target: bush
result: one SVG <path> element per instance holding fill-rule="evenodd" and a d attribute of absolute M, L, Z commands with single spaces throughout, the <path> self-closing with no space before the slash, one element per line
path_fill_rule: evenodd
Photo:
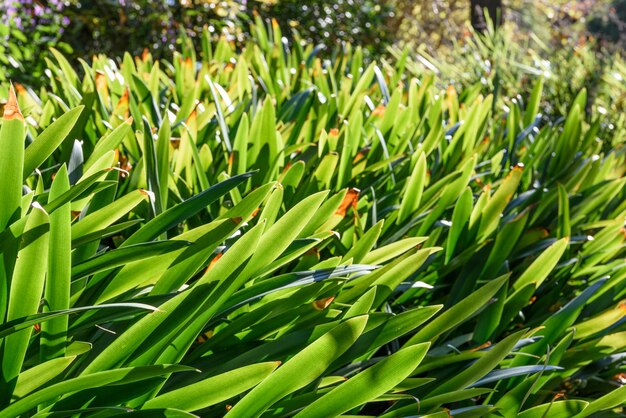
<path fill-rule="evenodd" d="M 441 89 L 435 75 L 411 76 L 408 60 L 363 65 L 363 50 L 346 48 L 335 56 L 324 56 L 311 44 L 284 48 L 280 26 L 251 28 L 256 37 L 240 52 L 227 40 L 174 54 L 172 61 L 126 55 L 121 65 L 103 55 L 94 57 L 80 76 L 59 52 L 49 61 L 50 84 L 38 93 L 21 86 L 9 94 L 0 131 L 0 193 L 2 351 L 1 418 L 39 414 L 108 416 L 135 411 L 151 416 L 336 416 L 348 414 L 390 417 L 424 414 L 434 416 L 589 416 L 624 413 L 623 354 L 626 344 L 623 302 L 626 286 L 624 219 L 626 215 L 624 137 L 602 127 L 603 114 L 589 113 L 584 89 L 569 103 L 566 119 L 539 117 L 544 84 L 539 82 L 505 110 L 479 87 Z"/>
<path fill-rule="evenodd" d="M 71 47 L 62 38 L 70 22 L 68 17 L 63 15 L 65 4 L 59 0 L 52 0 L 43 4 L 39 2 L 28 0 L 23 1 L 11 0 L 5 0 L 0 6 L 0 37 L 2 41 L 0 45 L 0 82 L 11 79 L 16 79 L 23 82 L 36 83 L 44 76 L 46 51 L 51 45 L 67 53 L 72 51 Z"/>
<path fill-rule="evenodd" d="M 363 1 L 346 0 L 328 1 L 314 1 L 282 0 L 272 3 L 266 4 L 259 2 L 254 5 L 263 17 L 276 19 L 285 33 L 290 34 L 295 28 L 305 42 L 324 45 L 331 47 L 347 42 L 355 46 L 359 46 L 376 56 L 384 53 L 386 47 L 394 42 L 396 35 L 391 30 L 390 21 L 394 16 L 394 8 L 391 1 L 375 1 L 371 0 Z"/>

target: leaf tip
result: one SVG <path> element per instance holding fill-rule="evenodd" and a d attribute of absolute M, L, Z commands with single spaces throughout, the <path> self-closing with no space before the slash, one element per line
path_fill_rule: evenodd
<path fill-rule="evenodd" d="M 10 120 L 15 119 L 19 120 L 24 121 L 23 115 L 21 113 L 18 103 L 15 91 L 13 86 L 11 83 L 9 90 L 9 94 L 7 102 L 4 108 L 4 114 L 3 116 L 5 120 Z"/>

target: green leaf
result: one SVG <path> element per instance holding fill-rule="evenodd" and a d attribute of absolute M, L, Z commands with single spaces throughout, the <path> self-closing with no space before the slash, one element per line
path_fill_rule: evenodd
<path fill-rule="evenodd" d="M 232 177 L 209 188 L 179 204 L 170 208 L 147 223 L 132 235 L 124 242 L 124 246 L 135 244 L 152 240 L 184 220 L 196 214 L 240 184 L 253 175 L 253 173 L 247 173 Z"/>
<path fill-rule="evenodd" d="M 492 233 L 497 227 L 499 223 L 501 215 L 509 201 L 511 200 L 517 189 L 523 172 L 523 166 L 515 166 L 499 187 L 484 208 L 481 214 L 478 232 L 478 239 L 483 239 Z"/>
<path fill-rule="evenodd" d="M 415 344 L 419 342 L 434 341 L 436 337 L 464 322 L 470 319 L 479 309 L 483 308 L 486 304 L 508 280 L 509 276 L 505 275 L 488 283 L 448 309 L 432 321 L 407 341 L 406 345 Z"/>
<path fill-rule="evenodd" d="M 299 412 L 296 416 L 301 418 L 310 417 L 318 417 L 323 418 L 339 415 L 380 396 L 394 387 L 408 377 L 419 364 L 430 347 L 430 343 L 414 345 L 402 349 L 346 381 Z"/>
<path fill-rule="evenodd" d="M 566 237 L 554 243 L 544 251 L 541 254 L 524 272 L 513 284 L 513 289 L 517 291 L 532 283 L 537 288 L 540 286 L 554 268 L 565 251 L 569 242 L 569 238 Z"/>
<path fill-rule="evenodd" d="M 2 167 L 2 176 L 0 176 L 0 195 L 2 198 L 0 201 L 0 230 L 2 230 L 18 218 L 20 213 L 22 190 L 22 174 L 24 165 L 24 148 L 25 126 L 24 119 L 19 109 L 16 96 L 12 86 L 9 91 L 9 97 L 7 102 L 4 106 L 4 113 L 3 120 L 0 130 L 0 148 L 2 151 L 0 154 L 0 167 Z"/>
<path fill-rule="evenodd" d="M 48 260 L 48 272 L 45 287 L 43 312 L 69 309 L 70 305 L 71 259 L 71 208 L 69 202 L 59 208 L 49 216 L 50 224 L 50 240 Z M 63 356 L 65 351 L 68 322 L 67 317 L 60 317 L 41 325 L 41 356 L 42 360 Z M 65 164 L 63 165 L 53 180 L 48 200 L 52 201 L 70 188 L 69 180 Z"/>
<path fill-rule="evenodd" d="M 37 203 L 33 208 L 26 223 L 24 235 L 22 236 L 12 279 L 10 285 L 6 322 L 37 313 L 44 287 L 44 282 L 47 269 L 47 262 L 41 260 L 41 254 L 48 254 L 48 240 L 49 220 L 48 215 Z M 5 338 L 2 362 L 2 369 L 3 383 L 14 385 L 25 357 L 32 329 L 25 329 Z"/>
<path fill-rule="evenodd" d="M 431 392 L 430 391 L 429 396 L 441 395 L 448 392 L 464 389 L 476 382 L 496 367 L 505 357 L 509 355 L 517 343 L 527 331 L 522 330 L 507 337 L 481 356 L 477 361 L 467 368 L 448 379 Z"/>
<path fill-rule="evenodd" d="M 77 122 L 85 106 L 79 106 L 65 113 L 43 131 L 24 151 L 24 156 L 23 177 L 25 178 L 29 175 L 50 157 L 55 150 L 59 147 L 68 136 Z"/>
<path fill-rule="evenodd" d="M 62 357 L 43 362 L 21 373 L 18 377 L 15 389 L 13 393 L 13 401 L 20 399 L 37 390 L 52 380 L 60 377 L 62 373 L 66 370 L 75 359 L 75 355 L 68 357 Z"/>
<path fill-rule="evenodd" d="M 155 365 L 144 367 L 133 367 L 110 370 L 92 374 L 84 375 L 55 384 L 49 386 L 35 392 L 15 402 L 0 412 L 0 417 L 5 418 L 10 418 L 18 416 L 41 404 L 61 396 L 88 389 L 112 385 L 117 385 L 137 382 L 159 376 L 168 375 L 172 373 L 196 370 L 187 366 L 175 365 Z"/>
<path fill-rule="evenodd" d="M 542 418 L 546 417 L 555 418 L 570 418 L 582 412 L 589 404 L 589 402 L 578 400 L 567 400 L 563 401 L 558 401 L 536 406 L 523 411 L 518 414 L 518 418 Z"/>
<path fill-rule="evenodd" d="M 588 406 L 580 412 L 572 417 L 574 418 L 582 418 L 592 416 L 602 411 L 606 411 L 622 405 L 626 402 L 626 386 L 622 386 L 622 387 L 615 389 L 603 396 L 590 402 Z"/>
<path fill-rule="evenodd" d="M 397 222 L 399 224 L 404 223 L 419 207 L 427 175 L 426 157 L 425 153 L 421 152 L 414 167 L 411 175 L 407 180 L 406 189 L 402 196 Z"/>
<path fill-rule="evenodd" d="M 310 383 L 322 375 L 332 361 L 346 351 L 355 341 L 363 331 L 367 322 L 368 316 L 360 316 L 348 320 L 335 327 L 298 353 L 241 399 L 225 416 L 230 418 L 258 416 L 279 400 Z"/>
<path fill-rule="evenodd" d="M 73 280 L 89 275 L 108 270 L 124 265 L 133 261 L 149 258 L 158 255 L 178 250 L 191 244 L 189 242 L 176 240 L 171 240 L 167 241 L 161 241 L 130 245 L 95 256 L 77 265 L 73 266 L 71 271 Z"/>
<path fill-rule="evenodd" d="M 35 314 L 24 317 L 17 318 L 6 322 L 0 325 L 0 338 L 4 338 L 6 336 L 24 329 L 29 328 L 37 324 L 42 323 L 63 316 L 80 312 L 101 309 L 120 308 L 143 309 L 153 311 L 157 311 L 158 309 L 152 306 L 145 304 L 128 302 L 126 303 L 115 303 L 92 306 L 77 307 L 59 311 L 51 311 L 51 312 Z"/>
<path fill-rule="evenodd" d="M 445 260 L 446 264 L 452 259 L 457 243 L 468 223 L 472 209 L 473 198 L 472 196 L 471 189 L 468 187 L 462 192 L 456 205 L 455 206 L 452 217 L 452 224 L 448 235 Z"/>
<path fill-rule="evenodd" d="M 229 399 L 252 388 L 261 382 L 279 366 L 281 362 L 264 362 L 250 365 L 203 380 L 194 384 L 182 387 L 160 395 L 150 400 L 144 404 L 143 409 L 150 408 L 175 408 L 187 411 L 196 411 Z"/>
<path fill-rule="evenodd" d="M 144 190 L 136 190 L 125 195 L 106 206 L 89 214 L 85 217 L 72 225 L 72 239 L 77 240 L 109 226 L 130 212 L 138 205 L 149 197 L 148 193 Z"/>

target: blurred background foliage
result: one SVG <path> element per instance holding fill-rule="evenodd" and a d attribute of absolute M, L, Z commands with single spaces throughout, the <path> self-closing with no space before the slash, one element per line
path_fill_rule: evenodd
<path fill-rule="evenodd" d="M 51 46 L 74 58 L 89 60 L 95 54 L 103 53 L 111 57 L 121 57 L 126 50 L 138 56 L 145 48 L 156 58 L 170 58 L 183 38 L 222 37 L 241 45 L 249 34 L 249 22 L 257 15 L 266 20 L 275 19 L 291 42 L 294 36 L 301 40 L 321 45 L 332 51 L 346 44 L 362 48 L 368 61 L 404 53 L 418 57 L 424 68 L 439 72 L 441 80 L 468 85 L 480 82 L 488 89 L 494 89 L 494 81 L 503 97 L 510 91 L 519 92 L 519 85 L 529 85 L 540 75 L 547 79 L 546 103 L 553 103 L 555 113 L 560 105 L 566 106 L 574 92 L 603 78 L 607 68 L 626 46 L 626 0 L 581 0 L 577 1 L 519 0 L 495 1 L 503 5 L 502 25 L 497 32 L 477 37 L 469 23 L 471 5 L 486 0 L 320 0 L 0 0 L 0 67 L 0 81 L 11 80 L 36 86 L 45 81 L 46 58 Z M 570 83 L 557 83 L 566 78 Z M 200 49 L 201 41 L 193 43 Z"/>

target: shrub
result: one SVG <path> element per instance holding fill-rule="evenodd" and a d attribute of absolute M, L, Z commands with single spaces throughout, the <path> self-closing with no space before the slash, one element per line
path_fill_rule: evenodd
<path fill-rule="evenodd" d="M 4 0 L 0 5 L 0 37 L 1 41 L 0 46 L 0 82 L 13 79 L 31 83 L 38 82 L 43 75 L 45 68 L 44 54 L 49 46 L 53 46 L 67 53 L 72 51 L 71 46 L 62 40 L 65 31 L 70 23 L 68 17 L 63 15 L 65 4 L 59 0 L 54 0 L 44 3 L 28 0 L 21 1 L 13 0 Z"/>
<path fill-rule="evenodd" d="M 626 344 L 623 302 L 626 273 L 624 265 L 625 169 L 623 138 L 601 127 L 602 114 L 588 114 L 584 89 L 571 103 L 565 120 L 539 117 L 543 83 L 536 83 L 531 94 L 504 110 L 478 88 L 440 89 L 434 75 L 412 78 L 404 61 L 363 65 L 362 50 L 349 48 L 327 60 L 312 44 L 284 48 L 280 27 L 253 26 L 255 37 L 240 54 L 225 38 L 216 44 L 204 43 L 200 56 L 188 47 L 169 61 L 126 55 L 121 66 L 105 56 L 95 57 L 80 76 L 59 52 L 49 63 L 50 85 L 38 93 L 21 86 L 9 94 L 0 131 L 2 262 L 1 270 L 2 417 L 39 414 L 110 416 L 134 411 L 151 416 L 322 416 L 448 416 L 587 416 L 620 411 L 624 401 L 623 354 Z"/>

